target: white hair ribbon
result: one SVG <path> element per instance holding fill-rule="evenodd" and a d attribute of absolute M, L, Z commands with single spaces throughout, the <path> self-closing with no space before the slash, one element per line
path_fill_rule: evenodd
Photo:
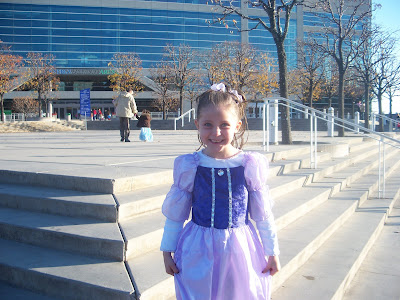
<path fill-rule="evenodd" d="M 226 92 L 226 88 L 224 84 L 225 83 L 220 83 L 218 84 L 214 84 L 211 86 L 211 90 L 218 91 Z"/>
<path fill-rule="evenodd" d="M 214 84 L 211 86 L 211 90 L 215 91 L 219 91 L 226 92 L 226 88 L 223 82 L 218 84 Z M 236 90 L 232 90 L 228 92 L 233 95 L 237 98 L 238 102 L 242 103 L 243 101 L 243 99 L 241 95 L 240 96 Z"/>
<path fill-rule="evenodd" d="M 230 93 L 236 96 L 239 102 L 242 103 L 243 101 L 243 99 L 241 95 L 240 96 L 236 90 L 231 90 Z"/>

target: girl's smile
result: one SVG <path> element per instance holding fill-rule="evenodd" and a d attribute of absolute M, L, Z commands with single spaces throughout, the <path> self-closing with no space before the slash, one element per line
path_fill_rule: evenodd
<path fill-rule="evenodd" d="M 238 152 L 238 149 L 232 146 L 232 142 L 235 134 L 242 124 L 235 112 L 230 105 L 220 106 L 209 105 L 209 106 L 203 108 L 200 115 L 199 119 L 195 120 L 196 127 L 198 128 L 200 138 L 205 146 L 204 153 L 210 157 L 222 159 L 232 156 Z"/>

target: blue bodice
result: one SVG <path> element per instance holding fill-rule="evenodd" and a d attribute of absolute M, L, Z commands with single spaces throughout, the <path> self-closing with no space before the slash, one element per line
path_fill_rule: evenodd
<path fill-rule="evenodd" d="M 192 221 L 200 226 L 209 227 L 214 227 L 218 229 L 223 229 L 242 226 L 248 223 L 248 192 L 244 172 L 244 167 L 240 166 L 231 168 L 211 168 L 198 166 L 195 177 L 192 201 Z"/>

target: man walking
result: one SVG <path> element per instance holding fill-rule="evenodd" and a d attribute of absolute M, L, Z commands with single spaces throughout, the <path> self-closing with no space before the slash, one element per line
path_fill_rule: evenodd
<path fill-rule="evenodd" d="M 119 118 L 120 122 L 120 128 L 121 142 L 125 141 L 126 142 L 130 142 L 129 138 L 130 130 L 130 119 L 138 112 L 135 100 L 133 96 L 133 92 L 132 88 L 128 88 L 126 92 L 121 92 L 119 96 L 113 101 L 114 105 L 116 108 L 116 114 Z"/>

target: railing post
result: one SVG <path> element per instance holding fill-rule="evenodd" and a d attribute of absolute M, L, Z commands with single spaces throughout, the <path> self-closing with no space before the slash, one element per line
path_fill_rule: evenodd
<path fill-rule="evenodd" d="M 360 114 L 359 112 L 355 112 L 354 121 L 355 125 L 359 125 L 360 121 Z M 354 129 L 355 129 L 358 134 L 359 132 L 359 127 L 355 126 L 354 125 Z"/>
<path fill-rule="evenodd" d="M 389 132 L 392 132 L 393 130 L 393 121 L 394 120 L 390 119 L 389 124 Z"/>
<path fill-rule="evenodd" d="M 375 118 L 376 120 L 375 115 L 373 112 L 371 115 L 371 122 L 372 128 L 371 128 L 374 132 L 375 130 Z"/>
<path fill-rule="evenodd" d="M 271 133 L 270 137 L 270 141 L 274 144 L 278 144 L 278 115 L 279 117 L 278 108 L 278 100 L 273 100 L 272 108 L 270 111 L 270 119 L 271 121 L 269 125 L 270 125 L 272 129 L 270 132 Z"/>
<path fill-rule="evenodd" d="M 334 135 L 334 108 L 332 107 L 331 106 L 328 110 L 328 125 L 327 123 L 328 131 L 328 137 L 333 137 Z"/>
<path fill-rule="evenodd" d="M 309 118 L 308 109 L 305 109 L 304 112 L 304 119 L 308 119 Z"/>

